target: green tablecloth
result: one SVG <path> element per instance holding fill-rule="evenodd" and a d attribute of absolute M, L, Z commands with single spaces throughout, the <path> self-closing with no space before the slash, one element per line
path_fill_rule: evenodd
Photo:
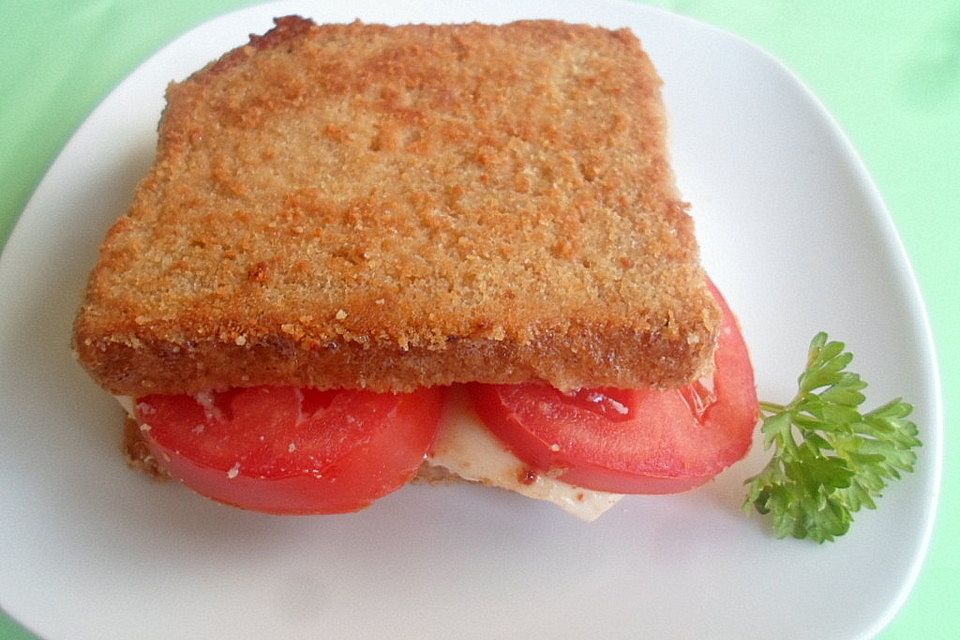
<path fill-rule="evenodd" d="M 793 69 L 824 101 L 859 148 L 891 210 L 923 287 L 938 343 L 947 407 L 947 424 L 960 417 L 960 303 L 956 252 L 960 239 L 960 167 L 960 6 L 956 0 L 934 0 L 923 3 L 859 0 L 790 2 L 770 0 L 666 0 L 651 3 L 718 25 L 762 46 Z M 108 92 L 150 54 L 182 32 L 215 15 L 252 3 L 248 0 L 168 0 L 160 3 L 147 0 L 4 0 L 0 5 L 0 241 L 5 240 L 35 186 L 74 130 Z M 960 482 L 952 464 L 960 438 L 948 433 L 942 505 L 932 550 L 915 591 L 899 616 L 883 634 L 882 639 L 952 639 L 960 635 L 960 588 L 956 577 L 960 572 Z M 24 639 L 32 637 L 0 612 L 0 638 Z"/>

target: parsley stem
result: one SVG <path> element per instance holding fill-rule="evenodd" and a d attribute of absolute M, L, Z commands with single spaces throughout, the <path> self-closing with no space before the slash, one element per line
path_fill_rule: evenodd
<path fill-rule="evenodd" d="M 764 401 L 760 401 L 760 407 L 762 412 L 766 414 L 772 414 L 781 413 L 787 410 L 787 406 L 785 405 Z"/>

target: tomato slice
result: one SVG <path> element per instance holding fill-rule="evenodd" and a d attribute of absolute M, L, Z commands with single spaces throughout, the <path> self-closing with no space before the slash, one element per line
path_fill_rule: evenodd
<path fill-rule="evenodd" d="M 677 493 L 703 484 L 748 453 L 759 415 L 759 406 L 748 351 L 736 321 L 725 300 L 711 283 L 711 288 L 724 313 L 713 375 L 677 390 L 663 391 L 652 390 L 584 389 L 567 395 L 545 384 L 503 385 L 469 385 L 474 407 L 488 428 L 518 457 L 536 469 L 559 476 L 564 482 L 588 488 L 619 493 Z"/>
<path fill-rule="evenodd" d="M 242 508 L 272 513 L 295 514 L 343 513 L 359 510 L 404 485 L 416 472 L 438 431 L 443 399 L 440 389 L 426 389 L 407 394 L 380 394 L 363 391 L 321 391 L 291 387 L 264 386 L 189 396 L 152 395 L 137 400 L 136 409 L 146 443 L 168 473 L 199 493 L 219 501 Z"/>

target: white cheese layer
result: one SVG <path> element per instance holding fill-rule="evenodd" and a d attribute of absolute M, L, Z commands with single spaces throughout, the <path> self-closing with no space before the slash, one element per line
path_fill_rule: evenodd
<path fill-rule="evenodd" d="M 134 408 L 134 398 L 130 396 L 126 396 L 114 395 L 114 397 L 126 412 L 131 419 L 136 419 Z"/>
<path fill-rule="evenodd" d="M 584 521 L 593 521 L 618 502 L 623 495 L 590 490 L 574 486 L 533 470 L 510 452 L 483 424 L 471 407 L 462 389 L 454 388 L 448 396 L 438 436 L 430 454 L 425 459 L 425 464 L 441 467 L 463 479 L 516 492 L 527 497 L 551 502 Z M 114 396 L 128 414 L 135 418 L 133 398 L 128 396 Z"/>
<path fill-rule="evenodd" d="M 437 440 L 430 455 L 426 459 L 427 464 L 442 467 L 465 479 L 513 491 L 528 497 L 551 502 L 584 521 L 593 521 L 619 501 L 623 495 L 590 490 L 574 486 L 533 470 L 510 452 L 485 426 L 470 406 L 461 388 L 454 388 L 449 396 Z"/>

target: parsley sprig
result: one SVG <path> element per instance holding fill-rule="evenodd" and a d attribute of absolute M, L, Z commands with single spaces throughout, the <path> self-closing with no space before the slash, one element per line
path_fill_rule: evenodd
<path fill-rule="evenodd" d="M 820 332 L 811 342 L 806 370 L 798 379 L 799 392 L 788 405 L 761 402 L 765 450 L 774 447 L 773 457 L 762 471 L 746 481 L 750 488 L 743 507 L 748 513 L 753 509 L 762 514 L 770 514 L 777 537 L 810 538 L 818 542 L 831 541 L 847 532 L 856 512 L 863 507 L 873 509 L 888 481 L 899 479 L 901 472 L 912 472 L 917 458 L 914 448 L 921 446 L 916 425 L 908 419 L 913 406 L 897 398 L 865 414 L 859 410 L 866 397 L 861 393 L 867 385 L 858 374 L 845 370 L 853 358 L 842 342 L 828 341 L 828 334 Z"/>

